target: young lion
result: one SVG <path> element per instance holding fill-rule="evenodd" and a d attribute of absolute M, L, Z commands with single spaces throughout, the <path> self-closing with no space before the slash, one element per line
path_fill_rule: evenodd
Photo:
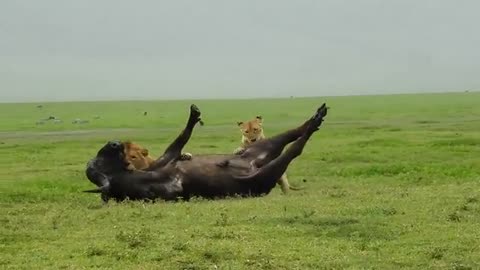
<path fill-rule="evenodd" d="M 240 154 L 244 151 L 247 146 L 253 143 L 258 140 L 265 139 L 265 136 L 263 132 L 262 121 L 262 117 L 260 116 L 255 116 L 257 117 L 253 120 L 246 122 L 237 122 L 238 127 L 239 126 L 242 133 L 241 146 L 237 148 L 234 152 L 234 154 Z"/>
<path fill-rule="evenodd" d="M 256 118 L 247 122 L 237 122 L 238 127 L 239 126 L 242 133 L 241 146 L 234 150 L 234 154 L 238 155 L 242 154 L 247 146 L 259 140 L 266 139 L 263 130 L 263 120 L 261 116 L 256 116 Z M 286 194 L 289 189 L 298 190 L 298 188 L 291 187 L 289 184 L 286 173 L 285 172 L 277 182 L 281 187 L 283 193 Z"/>
<path fill-rule="evenodd" d="M 149 153 L 148 149 L 143 147 L 138 144 L 128 141 L 123 143 L 124 145 L 125 158 L 127 163 L 129 164 L 128 167 L 129 170 L 143 170 L 148 168 L 155 160 Z M 189 153 L 182 153 L 180 160 L 190 160 L 193 156 Z"/>

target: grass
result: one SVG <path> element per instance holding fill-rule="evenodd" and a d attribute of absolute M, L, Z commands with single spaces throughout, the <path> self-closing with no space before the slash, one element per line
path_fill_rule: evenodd
<path fill-rule="evenodd" d="M 240 138 L 235 123 L 261 114 L 264 118 L 267 136 L 294 126 L 310 116 L 318 104 L 325 101 L 331 106 L 331 111 L 320 132 L 314 135 L 303 153 L 288 169 L 290 183 L 307 188 L 282 196 L 279 187 L 264 198 L 241 199 L 235 198 L 216 201 L 198 200 L 176 203 L 159 202 L 155 204 L 132 202 L 102 204 L 97 196 L 80 192 L 93 186 L 84 177 L 85 164 L 107 140 L 116 138 L 131 139 L 144 145 L 157 155 L 176 136 L 186 119 L 191 101 L 147 102 L 46 103 L 40 109 L 34 104 L 0 104 L 0 269 L 80 269 L 85 268 L 168 269 L 480 269 L 480 158 L 480 93 L 339 97 L 290 99 L 219 101 L 194 101 L 202 110 L 206 126 L 197 128 L 186 150 L 195 154 L 232 152 L 237 146 Z M 35 121 L 52 115 L 63 119 L 64 123 L 36 125 Z M 74 118 L 89 119 L 90 123 L 81 125 L 70 123 Z"/>

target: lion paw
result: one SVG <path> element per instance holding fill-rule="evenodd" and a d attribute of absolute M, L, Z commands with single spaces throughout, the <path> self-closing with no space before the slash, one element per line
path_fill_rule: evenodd
<path fill-rule="evenodd" d="M 182 153 L 180 157 L 180 160 L 184 161 L 189 160 L 191 160 L 193 156 L 191 153 Z"/>
<path fill-rule="evenodd" d="M 227 166 L 231 163 L 230 162 L 228 159 L 226 160 L 221 161 L 216 164 L 218 167 L 223 167 L 221 168 L 229 167 Z"/>
<path fill-rule="evenodd" d="M 233 153 L 235 155 L 242 155 L 246 150 L 246 149 L 242 147 L 238 147 L 240 148 L 235 149 Z"/>

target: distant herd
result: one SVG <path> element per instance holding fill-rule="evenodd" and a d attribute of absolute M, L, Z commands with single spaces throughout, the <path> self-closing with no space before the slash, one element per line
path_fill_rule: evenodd
<path fill-rule="evenodd" d="M 197 123 L 202 123 L 200 110 L 193 104 L 190 108 L 190 114 L 185 127 L 175 140 L 170 144 L 162 155 L 156 159 L 152 157 L 147 149 L 133 142 L 110 141 L 101 148 L 95 157 L 88 162 L 86 170 L 86 177 L 98 187 L 84 192 L 98 193 L 105 202 L 111 199 L 121 201 L 126 199 L 133 200 L 188 200 L 193 197 L 201 197 L 211 199 L 225 198 L 231 196 L 247 197 L 252 196 L 262 196 L 268 194 L 278 182 L 283 193 L 298 189 L 290 186 L 287 178 L 286 171 L 292 160 L 300 155 L 311 135 L 319 129 L 328 111 L 326 104 L 322 104 L 309 119 L 297 127 L 286 131 L 275 136 L 266 138 L 264 134 L 262 117 L 258 116 L 249 121 L 237 123 L 242 133 L 241 145 L 230 154 L 198 154 L 182 153 L 183 148 L 188 142 Z M 284 149 L 289 143 L 290 145 L 284 152 Z"/>

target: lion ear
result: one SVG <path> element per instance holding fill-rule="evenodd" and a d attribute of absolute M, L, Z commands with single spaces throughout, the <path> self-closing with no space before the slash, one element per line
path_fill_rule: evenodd
<path fill-rule="evenodd" d="M 239 126 L 240 126 L 244 123 L 242 121 L 238 121 L 237 124 Z"/>
<path fill-rule="evenodd" d="M 256 118 L 257 122 L 262 123 L 263 120 L 262 116 L 256 116 Z"/>
<path fill-rule="evenodd" d="M 142 149 L 141 152 L 142 155 L 146 157 L 147 155 L 148 157 L 149 153 L 148 149 Z"/>
<path fill-rule="evenodd" d="M 127 141 L 123 142 L 123 144 L 125 148 L 125 149 L 129 149 L 130 148 L 132 143 L 130 142 L 132 141 Z"/>

